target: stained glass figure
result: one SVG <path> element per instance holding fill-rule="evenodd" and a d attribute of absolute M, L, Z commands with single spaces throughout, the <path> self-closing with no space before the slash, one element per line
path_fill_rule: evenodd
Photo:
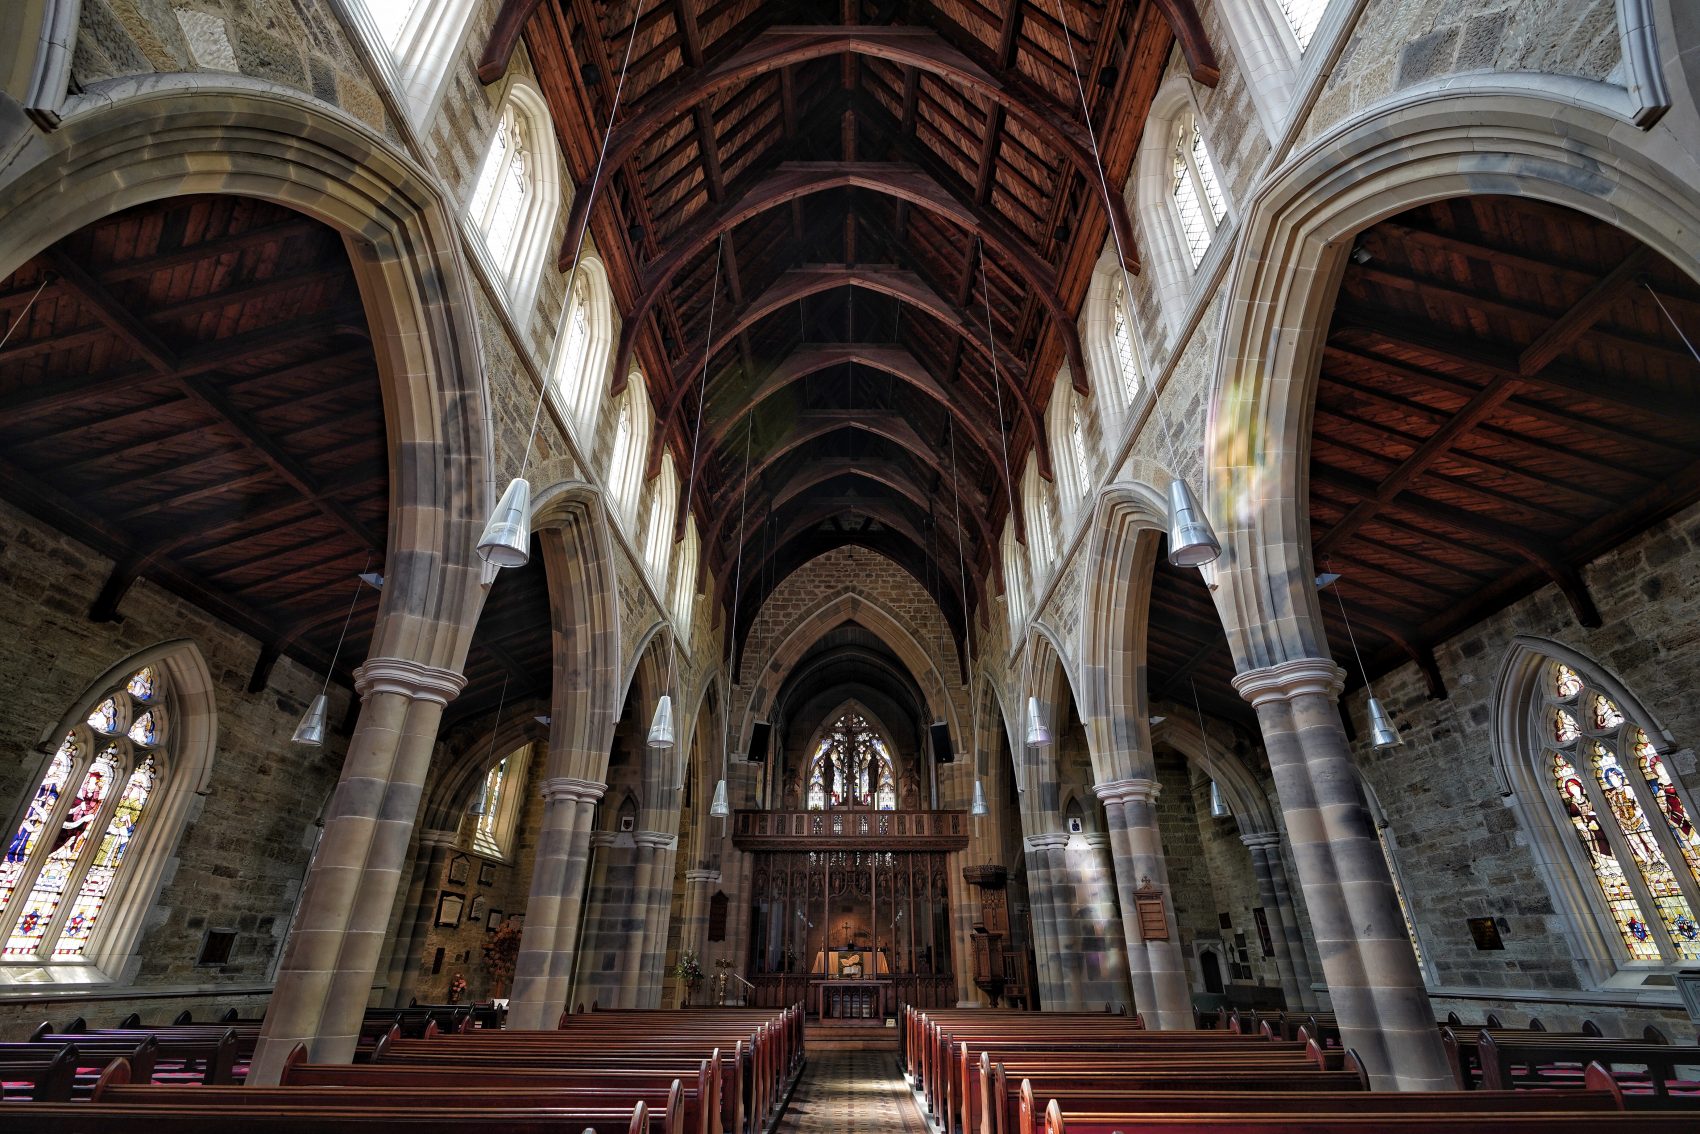
<path fill-rule="evenodd" d="M 1598 689 L 1585 673 L 1561 663 L 1550 663 L 1539 713 L 1546 738 L 1548 766 L 1564 812 L 1577 832 L 1585 855 L 1631 960 L 1700 960 L 1700 922 L 1694 915 L 1700 885 L 1700 833 L 1695 832 L 1686 800 L 1641 726 L 1631 724 L 1619 701 Z"/>
<path fill-rule="evenodd" d="M 166 692 L 158 669 L 149 665 L 130 674 L 66 735 L 35 790 L 21 824 L 8 841 L 0 878 L 0 961 L 37 964 L 47 960 L 81 962 L 103 913 L 122 888 L 124 864 L 160 777 L 166 734 Z"/>
<path fill-rule="evenodd" d="M 95 707 L 87 719 L 89 726 L 101 734 L 111 735 L 120 731 L 120 720 L 118 703 L 116 697 L 108 697 Z"/>
<path fill-rule="evenodd" d="M 819 744 L 809 766 L 806 806 L 811 810 L 857 807 L 896 810 L 897 794 L 893 763 L 885 743 L 859 713 L 848 712 L 839 718 Z"/>

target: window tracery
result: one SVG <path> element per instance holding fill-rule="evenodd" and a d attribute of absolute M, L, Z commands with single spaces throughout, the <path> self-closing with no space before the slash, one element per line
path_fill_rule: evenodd
<path fill-rule="evenodd" d="M 8 963 L 80 961 L 119 884 L 127 854 L 150 817 L 148 807 L 160 778 L 159 754 L 168 737 L 161 674 L 154 666 L 145 666 L 133 672 L 95 704 L 84 720 L 66 733 L 31 797 L 0 861 L 0 958 Z"/>
<path fill-rule="evenodd" d="M 1700 924 L 1693 913 L 1700 896 L 1700 845 L 1679 785 L 1673 780 L 1643 728 L 1632 722 L 1614 697 L 1596 686 L 1584 672 L 1555 660 L 1546 665 L 1534 711 L 1551 788 L 1576 837 L 1609 917 L 1630 959 L 1639 961 L 1700 960 Z"/>
<path fill-rule="evenodd" d="M 847 711 L 834 724 L 818 745 L 809 765 L 806 806 L 810 810 L 862 807 L 885 811 L 896 810 L 898 795 L 893 762 L 886 744 L 859 712 Z"/>
<path fill-rule="evenodd" d="M 1200 264 L 1226 214 L 1225 200 L 1196 116 L 1189 116 L 1178 125 L 1175 132 L 1171 157 L 1171 182 L 1170 195 L 1176 209 L 1193 269 Z"/>
<path fill-rule="evenodd" d="M 1307 50 L 1330 0 L 1279 0 L 1279 6 L 1301 53 Z"/>
<path fill-rule="evenodd" d="M 521 309 L 532 298 L 547 248 L 548 237 L 559 202 L 557 158 L 546 105 L 533 87 L 517 82 L 511 86 L 501 108 L 496 127 L 479 172 L 467 209 L 467 217 L 481 235 L 493 264 L 505 282 L 511 305 Z"/>
<path fill-rule="evenodd" d="M 1128 298 L 1124 281 L 1118 278 L 1114 286 L 1112 300 L 1112 334 L 1122 393 L 1126 404 L 1132 405 L 1139 391 L 1139 375 L 1129 322 Z"/>

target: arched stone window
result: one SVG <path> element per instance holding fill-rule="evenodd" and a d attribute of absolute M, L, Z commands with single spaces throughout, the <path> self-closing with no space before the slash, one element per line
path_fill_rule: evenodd
<path fill-rule="evenodd" d="M 671 600 L 676 623 L 680 630 L 681 637 L 688 639 L 688 629 L 694 606 L 700 539 L 694 519 L 688 519 L 675 566 Z"/>
<path fill-rule="evenodd" d="M 1216 236 L 1228 218 L 1229 204 L 1208 146 L 1189 80 L 1178 74 L 1165 82 L 1154 99 L 1137 160 L 1136 204 L 1165 326 L 1171 336 L 1184 320 L 1193 297 L 1198 271 L 1216 242 Z"/>
<path fill-rule="evenodd" d="M 643 465 L 647 459 L 647 447 L 651 429 L 650 410 L 642 374 L 634 371 L 628 380 L 626 390 L 616 412 L 607 478 L 607 487 L 617 514 L 629 530 L 635 519 Z"/>
<path fill-rule="evenodd" d="M 673 545 L 673 532 L 677 513 L 679 489 L 671 452 L 662 457 L 661 469 L 654 482 L 643 552 L 644 557 L 659 588 L 668 577 L 667 571 Z"/>
<path fill-rule="evenodd" d="M 477 798 L 467 815 L 471 850 L 486 857 L 510 860 L 514 848 L 513 835 L 524 804 L 526 780 L 534 745 L 527 744 L 510 753 L 487 770 Z"/>
<path fill-rule="evenodd" d="M 1332 0 L 1228 0 L 1218 7 L 1226 22 L 1228 37 L 1238 59 L 1266 138 L 1277 139 L 1293 106 L 1304 56 L 1319 36 Z"/>
<path fill-rule="evenodd" d="M 533 296 L 560 201 L 557 156 L 547 108 L 540 94 L 530 85 L 514 81 L 503 101 L 497 125 L 466 210 L 468 219 L 481 235 L 493 266 L 506 285 L 512 308 L 522 311 Z"/>
<path fill-rule="evenodd" d="M 593 431 L 608 383 L 608 364 L 614 338 L 611 293 L 603 267 L 597 258 L 585 256 L 581 261 L 562 312 L 551 368 L 552 386 L 571 423 L 587 438 Z"/>
<path fill-rule="evenodd" d="M 214 729 L 209 676 L 197 650 L 185 642 L 141 654 L 99 681 L 50 734 L 51 751 L 9 827 L 0 872 L 0 983 L 90 983 L 121 979 L 165 864 L 181 832 L 189 797 L 200 789 L 210 762 Z"/>
<path fill-rule="evenodd" d="M 1015 534 L 1013 521 L 1007 523 L 1000 541 L 1010 630 L 1012 640 L 1019 640 L 1022 628 L 1026 620 L 1026 599 L 1022 560 Z"/>
<path fill-rule="evenodd" d="M 1042 579 L 1046 577 L 1056 560 L 1057 550 L 1057 519 L 1049 488 L 1038 472 L 1036 459 L 1030 455 L 1022 478 L 1021 489 L 1027 536 L 1027 547 L 1030 564 L 1029 576 L 1037 590 Z"/>
<path fill-rule="evenodd" d="M 1067 486 L 1065 510 L 1072 520 L 1079 520 L 1097 478 L 1096 460 L 1090 433 L 1090 413 L 1086 400 L 1074 391 L 1066 370 L 1057 377 L 1047 421 L 1052 452 L 1057 455 L 1062 474 L 1058 480 Z"/>
<path fill-rule="evenodd" d="M 818 742 L 809 764 L 805 807 L 810 810 L 859 807 L 885 811 L 895 811 L 898 799 L 894 767 L 889 748 L 884 740 L 861 713 L 852 709 L 846 711 L 827 729 Z"/>
<path fill-rule="evenodd" d="M 1280 10 L 1301 53 L 1307 50 L 1330 0 L 1278 0 Z"/>
<path fill-rule="evenodd" d="M 1577 934 L 1602 980 L 1625 968 L 1679 965 L 1700 959 L 1700 831 L 1696 830 L 1690 796 L 1664 759 L 1674 746 L 1629 692 L 1588 659 L 1539 640 L 1520 639 L 1502 673 L 1500 757 L 1516 803 L 1535 836 L 1539 858 L 1558 903 L 1576 924 Z"/>
<path fill-rule="evenodd" d="M 1142 369 L 1133 312 L 1130 304 L 1124 272 L 1116 260 L 1113 248 L 1107 246 L 1094 270 L 1090 289 L 1082 309 L 1081 334 L 1094 399 L 1104 399 L 1104 404 L 1124 414 L 1138 403 L 1142 394 Z M 1099 413 L 1100 427 L 1105 428 L 1114 423 L 1114 415 L 1105 410 Z"/>
<path fill-rule="evenodd" d="M 407 102 L 414 122 L 424 121 L 431 115 L 451 64 L 460 52 L 475 5 L 472 0 L 366 0 L 365 9 L 378 39 L 391 55 L 400 92 Z"/>

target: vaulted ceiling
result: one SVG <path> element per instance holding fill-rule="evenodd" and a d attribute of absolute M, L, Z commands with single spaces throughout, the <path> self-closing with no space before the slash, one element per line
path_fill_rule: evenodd
<path fill-rule="evenodd" d="M 606 166 L 596 193 L 577 193 L 560 262 L 569 268 L 585 221 L 607 263 L 624 330 L 614 373 L 617 387 L 635 364 L 644 373 L 657 418 L 651 473 L 667 446 L 684 472 L 694 457 L 699 474 L 693 507 L 725 601 L 743 555 L 739 626 L 793 566 L 821 551 L 853 542 L 886 552 L 930 588 L 961 635 L 963 602 L 978 603 L 998 569 L 992 544 L 1008 507 L 1009 484 L 1034 449 L 1046 477 L 1051 465 L 1042 419 L 1060 363 L 1085 387 L 1076 318 L 1110 223 L 1117 225 L 1133 268 L 1138 254 L 1119 193 L 1107 212 L 1080 103 L 1084 89 L 1112 186 L 1124 183 L 1149 104 L 1177 36 L 1197 78 L 1214 83 L 1216 67 L 1189 0 L 1011 3 L 832 2 L 508 0 L 484 52 L 480 75 L 499 80 L 522 39 L 537 70 L 575 184 L 589 185 L 606 141 Z"/>

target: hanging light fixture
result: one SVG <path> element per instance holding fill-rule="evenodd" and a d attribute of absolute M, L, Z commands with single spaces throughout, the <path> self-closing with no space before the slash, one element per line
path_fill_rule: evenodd
<path fill-rule="evenodd" d="M 647 738 L 648 747 L 658 749 L 671 748 L 675 742 L 672 700 L 670 694 L 663 693 L 656 704 Z"/>
<path fill-rule="evenodd" d="M 718 781 L 710 807 L 710 815 L 717 818 L 726 818 L 730 813 L 727 780 L 723 778 Z"/>
<path fill-rule="evenodd" d="M 1361 657 L 1339 587 L 1334 586 L 1335 594 L 1359 670 L 1369 694 L 1367 708 L 1370 724 L 1372 746 L 1377 749 L 1384 749 L 1403 745 L 1403 739 L 1393 724 L 1385 708 L 1376 696 Z M 1341 576 L 1333 571 L 1316 576 L 1319 589 L 1327 588 L 1337 582 Z"/>
<path fill-rule="evenodd" d="M 1212 818 L 1228 818 L 1232 816 L 1232 812 L 1217 782 L 1212 778 L 1209 787 L 1209 813 Z"/>
<path fill-rule="evenodd" d="M 1028 701 L 1026 744 L 1031 747 L 1044 747 L 1051 744 L 1052 736 L 1036 696 L 1029 696 Z"/>
<path fill-rule="evenodd" d="M 974 783 L 974 787 L 971 814 L 975 817 L 980 817 L 990 814 L 982 782 L 977 778 Z"/>
<path fill-rule="evenodd" d="M 529 562 L 531 486 L 526 478 L 531 453 L 537 434 L 549 383 L 542 383 L 518 474 L 505 489 L 477 544 L 477 553 L 486 563 L 498 568 L 520 567 Z M 608 147 L 620 106 L 640 20 L 634 20 L 593 175 L 585 191 L 588 195 L 577 236 L 573 263 L 566 282 L 566 295 L 572 295 L 585 247 L 585 237 L 604 169 Z"/>
<path fill-rule="evenodd" d="M 328 705 L 328 686 L 338 660 L 359 597 L 361 585 L 371 581 L 366 577 L 370 573 L 371 559 L 369 554 L 365 567 L 357 577 L 356 585 L 332 659 L 319 694 L 314 696 L 292 735 L 292 743 L 310 746 L 319 746 L 323 744 L 326 731 L 326 720 Z M 382 584 L 372 583 L 375 589 Z"/>
<path fill-rule="evenodd" d="M 1182 476 L 1168 417 L 1160 401 L 1154 397 L 1153 406 L 1166 443 L 1173 480 L 1169 490 L 1168 559 L 1176 567 L 1203 567 L 1219 558 L 1221 547 L 1203 509 Z M 1061 26 L 1078 94 L 1107 218 L 1114 216 L 1112 191 L 1104 167 L 1077 58 L 1061 0 L 1056 1 L 1056 18 Z M 1127 318 L 1131 327 L 1135 319 L 1132 309 L 1133 292 L 1126 268 L 1127 257 L 1120 233 L 1113 222 L 1108 225 L 1117 253 L 1117 261 L 1122 277 L 1122 299 L 1128 306 Z M 1101 84 L 1105 74 L 1114 72 L 1107 68 L 1099 76 Z"/>

